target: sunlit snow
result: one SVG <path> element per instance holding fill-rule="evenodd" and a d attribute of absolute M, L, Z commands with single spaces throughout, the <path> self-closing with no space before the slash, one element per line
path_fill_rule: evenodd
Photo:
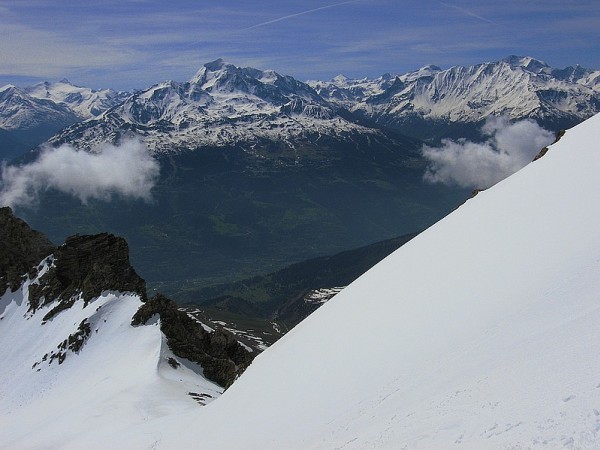
<path fill-rule="evenodd" d="M 185 394 L 190 383 L 200 383 L 192 370 L 182 381 L 161 376 L 162 335 L 156 325 L 134 328 L 128 323 L 140 300 L 108 293 L 88 306 L 94 313 L 74 308 L 44 325 L 27 315 L 21 291 L 1 299 L 2 384 L 0 398 L 0 448 L 101 448 L 320 449 L 575 448 L 584 449 L 600 447 L 600 362 L 597 349 L 600 335 L 600 203 L 596 198 L 600 188 L 600 115 L 566 132 L 565 136 L 542 158 L 475 197 L 374 267 L 256 358 L 247 371 L 217 400 L 202 408 Z M 81 354 L 67 356 L 63 365 L 45 364 L 39 372 L 30 367 L 85 317 L 89 317 L 94 330 Z"/>

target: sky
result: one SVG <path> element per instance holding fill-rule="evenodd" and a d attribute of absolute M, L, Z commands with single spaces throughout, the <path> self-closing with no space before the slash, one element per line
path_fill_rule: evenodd
<path fill-rule="evenodd" d="M 506 0 L 502 1 L 446 0 L 353 0 L 345 1 L 323 0 L 258 1 L 238 0 L 205 1 L 199 0 L 110 0 L 93 2 L 88 0 L 0 0 L 0 86 L 9 83 L 23 86 L 42 81 L 56 81 L 65 78 L 80 86 L 126 90 L 146 87 L 164 80 L 186 81 L 205 63 L 220 58 L 238 66 L 272 70 L 300 79 L 329 79 L 339 74 L 354 78 L 375 77 L 385 73 L 404 73 L 432 63 L 443 68 L 498 60 L 512 54 L 536 57 L 557 68 L 578 64 L 593 69 L 600 69 L 600 2 L 596 0 Z"/>

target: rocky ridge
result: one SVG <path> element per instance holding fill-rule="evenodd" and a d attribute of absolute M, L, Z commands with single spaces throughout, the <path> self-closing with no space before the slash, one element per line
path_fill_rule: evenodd
<path fill-rule="evenodd" d="M 274 72 L 234 66 L 220 59 L 204 65 L 189 82 L 166 81 L 134 94 L 117 107 L 110 109 L 96 119 L 74 125 L 53 138 L 52 143 L 68 142 L 80 148 L 88 149 L 102 142 L 116 142 L 124 135 L 131 133 L 141 136 L 152 152 L 170 154 L 203 147 L 218 147 L 242 144 L 248 153 L 256 152 L 267 147 L 276 147 L 280 142 L 290 149 L 302 144 L 313 145 L 324 137 L 347 139 L 348 135 L 359 134 L 380 136 L 381 132 L 358 123 L 358 119 L 338 106 L 325 100 L 306 84 Z"/>
<path fill-rule="evenodd" d="M 390 127 L 419 138 L 430 138 L 442 128 L 448 136 L 448 124 L 459 124 L 478 123 L 490 116 L 506 115 L 513 119 L 531 118 L 553 130 L 570 127 L 600 111 L 600 71 L 593 71 L 579 66 L 562 69 L 553 68 L 543 62 L 530 57 L 510 56 L 499 61 L 483 63 L 468 67 L 457 66 L 444 70 L 436 66 L 426 66 L 416 71 L 401 75 L 387 75 L 374 79 L 354 80 L 339 76 L 327 82 L 317 81 L 308 82 L 321 96 L 385 127 Z M 434 125 L 438 130 L 431 131 Z"/>
<path fill-rule="evenodd" d="M 51 100 L 57 104 L 66 106 L 83 120 L 98 116 L 107 110 L 119 104 L 127 98 L 132 93 L 107 89 L 96 90 L 75 85 L 64 79 L 58 82 L 44 82 L 24 88 L 24 92 L 34 98 Z"/>
<path fill-rule="evenodd" d="M 147 323 L 152 316 L 158 318 L 168 346 L 178 358 L 200 364 L 206 378 L 228 388 L 251 361 L 253 357 L 226 331 L 211 333 L 205 330 L 184 312 L 178 310 L 174 302 L 161 295 L 148 300 L 144 281 L 130 265 L 128 247 L 124 239 L 105 233 L 96 235 L 72 236 L 61 247 L 55 247 L 40 233 L 30 229 L 26 223 L 14 216 L 10 208 L 0 208 L 0 291 L 10 294 L 22 289 L 28 305 L 26 319 L 40 317 L 40 327 L 54 320 L 64 312 L 72 308 L 87 310 L 77 329 L 60 342 L 55 350 L 45 354 L 32 368 L 38 370 L 42 362 L 62 364 L 68 355 L 83 351 L 99 310 L 106 302 L 97 300 L 113 293 L 130 298 L 136 298 L 141 302 L 138 310 L 131 318 L 131 325 L 141 326 Z M 3 299 L 0 305 L 0 320 L 8 304 Z M 179 363 L 174 358 L 173 369 L 177 369 Z"/>
<path fill-rule="evenodd" d="M 2 207 L 0 211 L 0 296 L 4 294 L 8 288 L 14 291 L 24 282 L 27 276 L 33 276 L 37 265 L 42 259 L 50 255 L 56 248 L 52 242 L 41 233 L 32 229 L 23 221 L 15 216 L 9 207 Z"/>

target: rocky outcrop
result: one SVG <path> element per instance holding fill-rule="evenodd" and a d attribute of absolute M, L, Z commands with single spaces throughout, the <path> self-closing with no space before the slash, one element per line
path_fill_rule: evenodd
<path fill-rule="evenodd" d="M 537 154 L 533 160 L 534 161 L 536 161 L 541 158 L 548 152 L 549 148 L 548 146 L 543 148 L 542 148 L 538 154 Z M 565 130 L 558 130 L 560 131 L 556 132 L 554 144 L 558 142 L 562 137 L 565 133 Z"/>
<path fill-rule="evenodd" d="M 28 274 L 34 275 L 37 264 L 44 258 L 52 253 L 56 247 L 43 234 L 30 228 L 28 224 L 14 216 L 10 207 L 1 207 L 0 212 L 0 295 L 4 294 L 9 287 L 13 292 L 19 288 Z"/>
<path fill-rule="evenodd" d="M 225 387 L 229 387 L 251 362 L 252 354 L 244 349 L 231 334 L 225 331 L 207 332 L 201 325 L 179 309 L 173 301 L 160 294 L 148 301 L 145 282 L 130 265 L 128 245 L 124 239 L 111 234 L 79 235 L 69 237 L 62 246 L 56 247 L 42 234 L 32 229 L 23 221 L 15 217 L 9 208 L 0 208 L 0 295 L 8 288 L 16 292 L 29 277 L 31 281 L 28 285 L 28 312 L 32 314 L 44 306 L 49 309 L 42 318 L 42 324 L 81 301 L 84 307 L 107 291 L 137 294 L 142 301 L 142 305 L 133 317 L 131 324 L 135 326 L 142 325 L 155 315 L 160 317 L 161 330 L 166 337 L 168 346 L 176 356 L 198 363 L 202 367 L 205 377 Z M 87 318 L 53 350 L 45 355 L 32 366 L 38 371 L 42 362 L 62 364 L 69 353 L 78 353 L 84 346 L 91 333 L 91 326 Z M 172 357 L 169 363 L 174 369 L 178 363 Z"/>
<path fill-rule="evenodd" d="M 130 292 L 139 294 L 142 300 L 146 300 L 145 282 L 130 265 L 128 245 L 124 239 L 107 233 L 95 235 L 74 236 L 67 238 L 66 242 L 53 253 L 54 260 L 48 272 L 41 277 L 40 283 L 31 285 L 29 291 L 30 311 L 34 311 L 51 302 L 55 302 L 55 306 L 44 316 L 44 321 L 48 320 L 61 311 L 71 306 L 80 298 L 84 301 L 84 305 L 94 298 L 100 296 L 103 291 L 109 291 Z"/>
<path fill-rule="evenodd" d="M 241 346 L 230 333 L 220 330 L 211 333 L 206 331 L 186 313 L 179 310 L 173 301 L 162 295 L 158 294 L 139 308 L 132 320 L 132 326 L 143 325 L 155 315 L 160 317 L 161 330 L 167 338 L 167 344 L 176 356 L 187 359 L 201 365 L 206 377 L 226 388 L 230 386 L 252 361 L 252 355 Z"/>

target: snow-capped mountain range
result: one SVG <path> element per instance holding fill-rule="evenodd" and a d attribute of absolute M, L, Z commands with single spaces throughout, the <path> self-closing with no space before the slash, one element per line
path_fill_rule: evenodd
<path fill-rule="evenodd" d="M 8 159 L 36 146 L 64 128 L 77 122 L 94 117 L 123 101 L 130 94 L 122 92 L 116 92 L 109 89 L 98 91 L 72 85 L 66 79 L 56 83 L 43 82 L 23 89 L 12 85 L 6 85 L 0 88 L 0 153 L 0 159 Z"/>
<path fill-rule="evenodd" d="M 244 144 L 250 152 L 263 141 L 284 143 L 290 148 L 299 143 L 318 141 L 319 136 L 336 136 L 349 133 L 381 134 L 377 131 L 354 123 L 340 114 L 338 107 L 322 99 L 311 87 L 288 76 L 282 76 L 273 71 L 262 71 L 250 68 L 239 68 L 220 59 L 204 65 L 189 82 L 166 81 L 134 94 L 118 106 L 106 112 L 96 119 L 77 124 L 54 138 L 53 142 L 68 142 L 82 148 L 89 148 L 101 142 L 115 140 L 125 132 L 141 136 L 152 151 L 158 153 L 169 153 L 204 147 Z"/>
<path fill-rule="evenodd" d="M 121 102 L 131 94 L 124 92 L 119 92 L 108 89 L 98 91 L 93 89 L 76 86 L 64 79 L 59 82 L 53 83 L 45 82 L 24 88 L 20 88 L 13 85 L 6 85 L 0 88 L 0 128 L 7 130 L 27 129 L 46 124 L 56 123 L 64 127 L 75 122 L 95 117 Z"/>
<path fill-rule="evenodd" d="M 86 296 L 53 298 L 54 283 L 47 284 L 49 291 L 36 288 L 60 261 L 72 261 L 65 249 L 19 275 L 12 269 L 8 289 L 0 299 L 1 372 L 0 401 L 0 448 L 96 448 L 135 449 L 207 448 L 281 449 L 446 448 L 597 448 L 600 443 L 600 367 L 595 346 L 600 339 L 600 276 L 600 205 L 593 196 L 600 184 L 600 114 L 571 129 L 537 161 L 475 197 L 372 268 L 254 360 L 252 364 L 224 394 L 203 408 L 192 402 L 218 395 L 220 391 L 166 349 L 161 331 L 167 316 L 153 314 L 153 308 L 140 309 L 142 300 L 133 287 Z"/>
<path fill-rule="evenodd" d="M 69 108 L 47 99 L 41 99 L 31 96 L 24 90 L 13 85 L 5 85 L 0 90 L 0 103 L 2 106 L 0 117 L 0 127 L 5 130 L 26 130 L 50 124 L 56 124 L 63 127 L 75 122 L 77 118 L 74 112 Z"/>
<path fill-rule="evenodd" d="M 511 56 L 496 62 L 488 62 L 469 67 L 457 66 L 444 70 L 436 66 L 426 66 L 416 71 L 401 75 L 385 75 L 379 78 L 354 80 L 339 76 L 327 82 L 315 81 L 308 82 L 322 97 L 370 119 L 383 126 L 395 128 L 409 134 L 428 137 L 426 130 L 414 130 L 415 127 L 423 128 L 427 125 L 478 123 L 490 116 L 506 115 L 513 119 L 531 118 L 553 129 L 571 126 L 600 111 L 600 71 L 594 71 L 577 66 L 564 69 L 554 69 L 543 62 L 530 57 Z"/>
<path fill-rule="evenodd" d="M 35 98 L 42 99 L 48 99 L 58 104 L 66 106 L 77 114 L 83 120 L 98 116 L 110 108 L 119 104 L 132 94 L 128 92 L 120 91 L 115 91 L 111 89 L 106 89 L 96 90 L 84 87 L 74 85 L 64 78 L 63 80 L 54 83 L 46 82 L 41 83 L 25 88 L 24 92 Z"/>
<path fill-rule="evenodd" d="M 204 65 L 192 79 L 186 82 L 166 81 L 135 93 L 116 92 L 108 89 L 98 91 L 72 85 L 66 80 L 56 83 L 43 83 L 23 89 L 5 85 L 0 101 L 0 129 L 11 130 L 27 127 L 47 119 L 53 130 L 81 121 L 54 138 L 53 142 L 71 142 L 77 146 L 88 148 L 100 142 L 118 139 L 124 133 L 135 133 L 142 136 L 152 150 L 161 153 L 179 151 L 205 146 L 244 145 L 251 149 L 264 141 L 285 143 L 290 148 L 300 143 L 318 140 L 320 135 L 338 137 L 349 133 L 378 134 L 373 126 L 389 128 L 414 137 L 428 139 L 455 134 L 465 130 L 464 124 L 475 126 L 490 116 L 506 115 L 513 119 L 531 118 L 553 130 L 569 127 L 600 111 L 600 72 L 576 66 L 557 70 L 534 58 L 511 56 L 502 60 L 468 67 L 457 66 L 444 70 L 431 64 L 413 72 L 398 75 L 386 74 L 374 79 L 349 79 L 341 75 L 329 81 L 310 81 L 304 83 L 272 71 L 237 67 L 220 59 Z M 368 121 L 360 123 L 359 117 Z"/>
<path fill-rule="evenodd" d="M 532 58 L 513 57 L 469 67 L 458 66 L 445 70 L 435 66 L 427 66 L 407 74 L 394 76 L 387 74 L 375 79 L 352 80 L 339 76 L 328 82 L 312 81 L 307 84 L 269 70 L 237 67 L 220 59 L 204 65 L 189 82 L 167 81 L 135 94 L 97 119 L 73 126 L 55 138 L 55 142 L 70 142 L 80 147 L 89 147 L 106 140 L 114 140 L 125 132 L 140 134 L 152 150 L 161 153 L 201 147 L 243 144 L 250 149 L 264 142 L 284 142 L 291 148 L 303 142 L 309 143 L 323 136 L 338 137 L 350 134 L 376 135 L 381 132 L 373 128 L 375 124 L 421 138 L 433 137 L 418 131 L 436 124 L 434 130 L 449 124 L 472 124 L 474 128 L 488 117 L 504 115 L 514 119 L 531 118 L 555 130 L 576 124 L 600 110 L 600 73 L 577 67 L 558 70 Z"/>

